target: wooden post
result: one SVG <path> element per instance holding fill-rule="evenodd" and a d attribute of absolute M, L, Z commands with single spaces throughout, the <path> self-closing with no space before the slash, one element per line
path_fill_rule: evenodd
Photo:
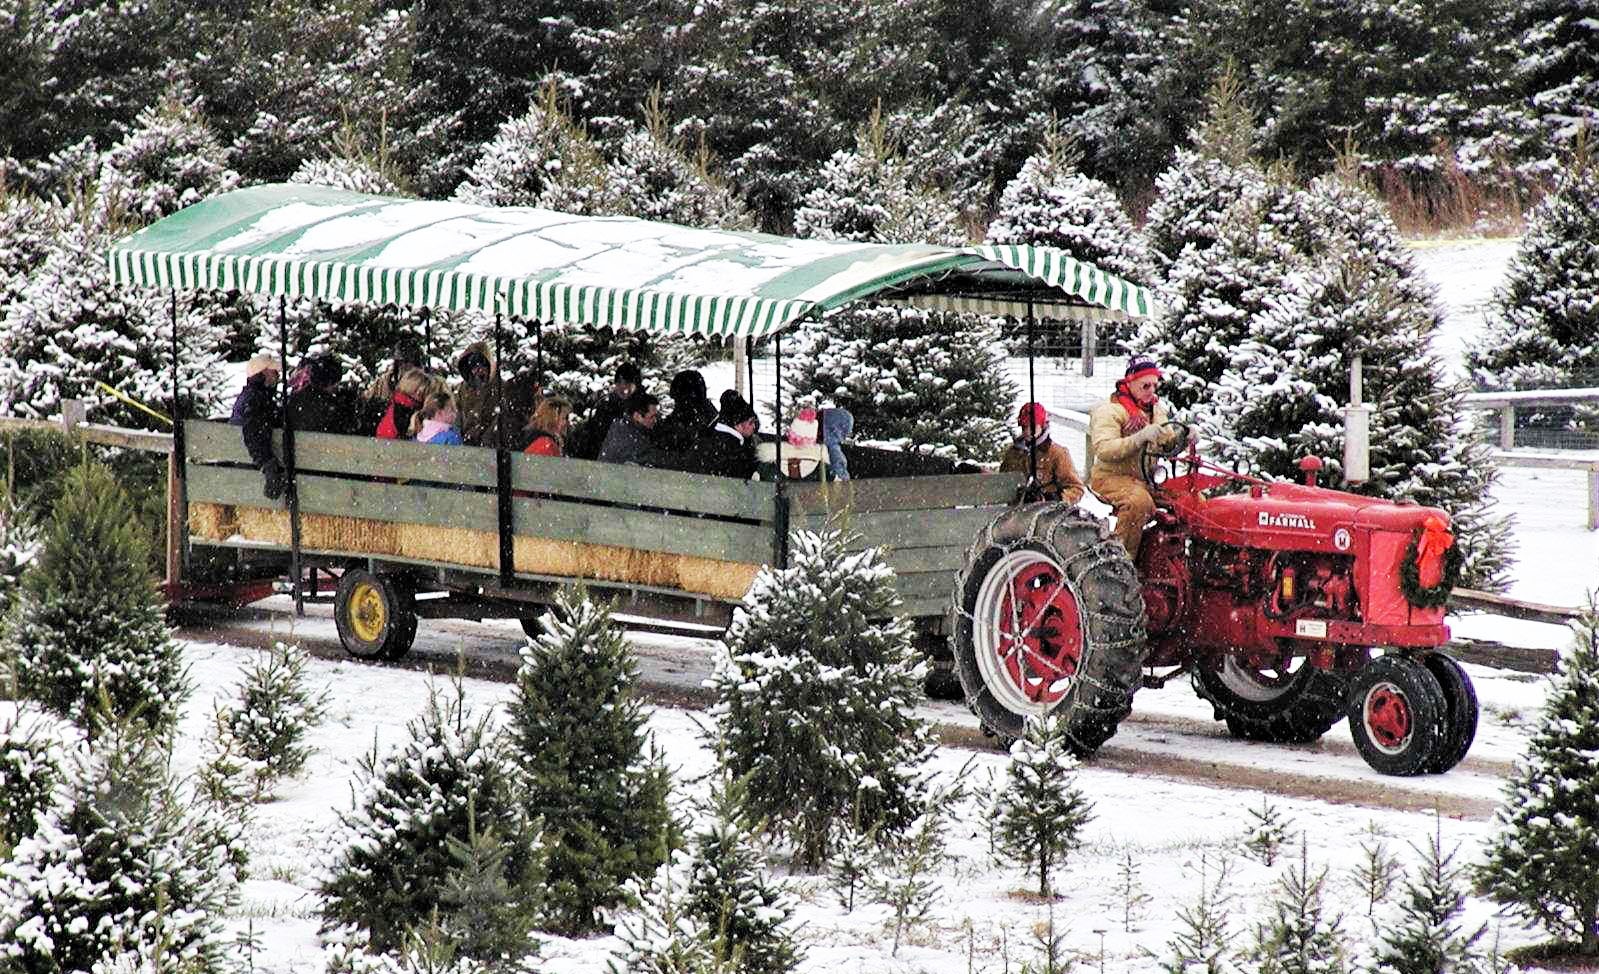
<path fill-rule="evenodd" d="M 1514 418 L 1515 406 L 1505 405 L 1500 409 L 1500 449 L 1509 450 L 1514 447 Z"/>
<path fill-rule="evenodd" d="M 178 450 L 174 451 L 168 455 L 167 523 L 165 559 L 166 571 L 165 583 L 169 596 L 175 596 L 182 577 L 182 564 L 181 557 L 184 522 L 182 507 Z"/>
<path fill-rule="evenodd" d="M 1588 530 L 1599 530 L 1599 469 L 1589 469 L 1588 474 Z"/>
<path fill-rule="evenodd" d="M 1090 316 L 1085 318 L 1081 323 L 1082 359 L 1082 376 L 1087 377 L 1092 377 L 1094 373 L 1095 353 L 1097 338 L 1096 321 Z"/>
<path fill-rule="evenodd" d="M 76 399 L 67 399 L 62 401 L 62 424 L 65 432 L 70 435 L 77 427 L 86 423 L 87 405 L 84 400 Z"/>
<path fill-rule="evenodd" d="M 734 370 L 735 392 L 748 402 L 753 402 L 753 392 L 749 387 L 746 373 L 748 366 L 750 339 L 740 337 L 733 339 Z"/>

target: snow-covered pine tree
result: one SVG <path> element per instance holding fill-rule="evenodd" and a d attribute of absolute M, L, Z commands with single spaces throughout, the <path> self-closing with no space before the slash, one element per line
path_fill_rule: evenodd
<path fill-rule="evenodd" d="M 1476 384 L 1488 390 L 1502 390 L 1599 385 L 1599 304 L 1592 299 L 1599 290 L 1599 235 L 1594 232 L 1594 213 L 1599 211 L 1599 152 L 1585 147 L 1563 172 L 1555 188 L 1529 215 L 1525 232 L 1494 300 L 1489 326 L 1480 340 L 1468 349 L 1466 362 Z M 1570 414 L 1551 418 L 1558 422 L 1569 419 Z"/>
<path fill-rule="evenodd" d="M 1231 862 L 1225 859 L 1212 862 L 1207 852 L 1202 851 L 1196 872 L 1199 880 L 1198 895 L 1191 906 L 1180 907 L 1177 912 L 1177 929 L 1166 945 L 1166 959 L 1145 948 L 1146 956 L 1159 962 L 1159 969 L 1167 974 L 1230 974 L 1239 969 L 1235 963 L 1238 954 L 1231 942 L 1231 918 L 1229 910 L 1236 892 L 1231 886 L 1232 873 Z"/>
<path fill-rule="evenodd" d="M 363 160 L 342 157 L 324 159 L 305 159 L 287 179 L 291 183 L 327 186 L 376 195 L 400 195 L 400 190 L 389 177 Z"/>
<path fill-rule="evenodd" d="M 364 934 L 362 947 L 381 953 L 402 948 L 409 933 L 433 920 L 449 924 L 462 904 L 447 904 L 444 894 L 461 878 L 461 864 L 452 852 L 451 839 L 479 851 L 485 833 L 475 823 L 491 823 L 502 852 L 499 877 L 524 914 L 535 912 L 542 896 L 539 868 L 539 826 L 516 779 L 515 765 L 486 717 L 473 717 L 459 682 L 448 690 L 431 689 L 425 712 L 407 725 L 407 741 L 400 747 L 380 756 L 375 745 L 359 764 L 362 781 L 349 811 L 340 813 L 340 834 L 321 889 L 324 930 L 352 926 Z M 480 929 L 470 935 L 500 943 L 515 929 Z M 521 957 L 537 949 L 529 938 L 520 942 Z"/>
<path fill-rule="evenodd" d="M 1396 916 L 1381 925 L 1383 933 L 1376 950 L 1376 974 L 1433 974 L 1440 971 L 1477 971 L 1481 958 L 1475 946 L 1486 930 L 1486 923 L 1469 933 L 1463 930 L 1459 919 L 1467 898 L 1462 887 L 1464 870 L 1452 864 L 1458 848 L 1445 851 L 1439 821 L 1425 846 L 1414 847 L 1421 858 L 1419 875 L 1406 878 Z"/>
<path fill-rule="evenodd" d="M 615 936 L 620 943 L 607 964 L 608 974 L 730 974 L 730 966 L 718 959 L 715 947 L 716 935 L 689 909 L 687 889 L 691 880 L 692 858 L 685 849 L 675 849 L 647 883 L 635 879 L 627 885 L 627 898 L 640 904 L 638 910 L 622 913 L 616 923 Z"/>
<path fill-rule="evenodd" d="M 1594 11 L 1590 0 L 1519 0 L 1509 6 L 1510 47 L 1518 55 L 1512 69 L 1515 92 L 1523 112 L 1530 116 L 1533 137 L 1531 171 L 1546 172 L 1557 167 L 1559 158 L 1576 145 L 1584 129 L 1591 135 L 1599 132 L 1599 44 L 1595 43 Z"/>
<path fill-rule="evenodd" d="M 453 196 L 459 201 L 492 206 L 536 206 L 578 214 L 609 215 L 626 213 L 625 203 L 598 148 L 592 143 L 583 127 L 565 112 L 554 85 L 546 85 L 537 99 L 524 113 L 502 121 L 493 139 L 483 144 Z"/>
<path fill-rule="evenodd" d="M 841 818 L 835 825 L 835 834 L 830 841 L 831 852 L 825 864 L 829 885 L 847 914 L 853 912 L 858 895 L 871 885 L 883 854 L 873 828 L 867 823 L 863 823 L 860 803 L 853 803 L 848 818 Z"/>
<path fill-rule="evenodd" d="M 1251 808 L 1249 812 L 1251 820 L 1243 844 L 1246 853 L 1260 860 L 1267 868 L 1273 866 L 1281 846 L 1290 839 L 1289 824 L 1278 808 L 1269 801 L 1269 797 L 1263 793 L 1259 811 Z"/>
<path fill-rule="evenodd" d="M 544 617 L 544 633 L 524 646 L 514 696 L 510 703 L 508 733 L 523 782 L 526 808 L 544 821 L 543 882 L 543 922 L 548 929 L 573 935 L 601 929 L 601 912 L 622 902 L 627 881 L 651 874 L 666 857 L 676 829 L 667 801 L 671 779 L 657 752 L 650 748 L 644 706 L 636 692 L 637 664 L 630 648 L 612 623 L 609 606 L 593 601 L 582 588 L 569 588 L 559 593 L 554 609 Z"/>
<path fill-rule="evenodd" d="M 1327 870 L 1311 871 L 1308 855 L 1308 842 L 1302 832 L 1298 866 L 1290 865 L 1276 885 L 1272 916 L 1256 928 L 1253 955 L 1259 974 L 1342 974 L 1348 970 L 1341 929 L 1341 915 L 1327 916 L 1325 898 Z"/>
<path fill-rule="evenodd" d="M 986 239 L 990 244 L 1028 244 L 1062 248 L 1077 259 L 1138 284 L 1153 285 L 1156 278 L 1146 240 L 1127 215 L 1109 185 L 1078 172 L 1078 152 L 1057 122 L 1052 122 L 1043 135 L 1040 147 L 1002 192 L 997 213 L 988 228 Z"/>
<path fill-rule="evenodd" d="M 1071 853 L 1081 846 L 1083 830 L 1092 818 L 1092 805 L 1072 781 L 1078 764 L 1066 741 L 1060 721 L 1049 719 L 1029 720 L 1025 735 L 1012 746 L 1005 788 L 996 796 L 991 814 L 999 822 L 998 845 L 1013 861 L 1037 871 L 1039 897 L 1051 897 L 1050 869 L 1064 865 Z"/>
<path fill-rule="evenodd" d="M 162 960 L 174 970 L 221 974 L 233 970 L 221 918 L 235 901 L 245 862 L 245 848 L 238 824 L 185 792 L 174 778 L 165 749 L 141 728 L 125 723 L 109 726 L 91 750 L 79 751 L 71 765 L 61 797 L 41 819 L 35 837 L 19 846 L 13 859 L 0 865 L 0 948 L 0 968 L 21 971 L 84 971 L 119 949 L 143 942 L 164 944 Z"/>
<path fill-rule="evenodd" d="M 70 764 L 69 747 L 62 742 L 72 739 L 74 731 L 59 726 L 51 716 L 24 703 L 0 725 L 0 861 L 7 859 L 20 842 L 35 833 L 40 820 L 53 805 L 57 791 L 65 783 L 65 773 Z"/>
<path fill-rule="evenodd" d="M 754 218 L 733 190 L 709 170 L 710 157 L 702 140 L 697 153 L 691 157 L 682 138 L 671 131 L 657 88 L 645 102 L 644 127 L 630 129 L 617 146 L 617 159 L 610 164 L 608 179 L 622 197 L 620 211 L 645 219 L 696 227 L 741 230 L 754 229 Z"/>
<path fill-rule="evenodd" d="M 925 798 L 922 769 L 933 748 L 929 727 L 914 712 L 924 668 L 912 643 L 909 622 L 893 615 L 899 601 L 891 585 L 892 572 L 875 548 L 850 554 L 843 532 L 796 533 L 790 551 L 790 567 L 762 569 L 727 635 L 708 684 L 717 698 L 711 711 L 723 749 L 723 772 L 748 780 L 747 817 L 792 843 L 799 863 L 817 868 L 829 854 L 835 823 L 859 801 L 863 820 L 876 825 L 880 841 L 889 841 L 915 822 Z"/>
<path fill-rule="evenodd" d="M 794 215 L 795 232 L 799 237 L 890 243 L 926 243 L 956 247 L 968 241 L 955 207 L 942 194 L 921 185 L 888 138 L 880 111 L 876 111 L 857 133 L 855 150 L 836 152 L 821 169 L 819 185 L 804 196 Z"/>
<path fill-rule="evenodd" d="M 21 296 L 32 273 L 43 264 L 49 254 L 51 245 L 70 220 L 62 205 L 36 198 L 17 188 L 0 186 L 0 310 L 8 308 Z"/>
<path fill-rule="evenodd" d="M 1354 356 L 1362 358 L 1365 400 L 1372 404 L 1369 481 L 1350 489 L 1372 496 L 1411 500 L 1450 511 L 1465 559 L 1464 583 L 1485 588 L 1498 584 L 1509 563 L 1509 520 L 1493 511 L 1489 489 L 1496 471 L 1487 448 L 1462 421 L 1462 389 L 1448 381 L 1427 343 L 1439 314 L 1431 301 L 1408 300 L 1395 270 L 1365 256 L 1368 251 L 1349 250 L 1329 256 L 1323 266 L 1298 277 L 1291 288 L 1250 319 L 1247 332 L 1228 350 L 1229 364 L 1192 415 L 1210 452 L 1227 462 L 1278 478 L 1292 478 L 1300 458 L 1312 454 L 1328 462 L 1328 482 L 1336 484 L 1341 477 L 1344 435 L 1341 414 Z"/>
<path fill-rule="evenodd" d="M 89 402 L 100 422 L 149 428 L 155 421 L 97 388 L 97 380 L 164 411 L 171 408 L 171 298 L 155 291 L 111 286 L 104 251 L 114 237 L 129 228 L 106 213 L 79 210 L 79 215 L 51 245 L 48 254 L 0 320 L 0 412 L 41 418 L 59 414 L 61 399 L 76 398 Z M 207 314 L 191 314 L 189 302 L 179 301 L 179 366 L 185 401 L 206 410 L 222 396 L 221 327 Z"/>
<path fill-rule="evenodd" d="M 691 859 L 684 905 L 687 913 L 712 934 L 713 954 L 735 974 L 785 974 L 795 968 L 803 957 L 794 916 L 797 905 L 783 885 L 765 875 L 757 842 L 743 822 L 746 784 L 723 777 L 716 780 L 702 813 L 703 818 L 689 834 L 686 847 Z"/>
<path fill-rule="evenodd" d="M 1532 739 L 1506 787 L 1504 802 L 1496 815 L 1497 834 L 1489 841 L 1486 859 L 1474 875 L 1478 890 L 1561 939 L 1574 942 L 1583 955 L 1599 954 L 1599 876 L 1592 864 L 1599 861 L 1599 774 L 1595 774 L 1594 755 L 1599 752 L 1599 604 L 1590 596 L 1589 606 L 1575 627 L 1575 644 L 1562 654 Z"/>
<path fill-rule="evenodd" d="M 237 748 L 237 754 L 258 768 L 262 786 L 299 772 L 312 753 L 305 741 L 308 730 L 324 718 L 328 692 L 311 688 L 307 680 L 308 654 L 297 646 L 279 642 L 246 665 L 234 702 L 218 711 L 217 726 Z"/>
<path fill-rule="evenodd" d="M 1208 91 L 1206 118 L 1193 134 L 1194 148 L 1180 148 L 1173 163 L 1155 179 L 1156 198 L 1147 215 L 1145 229 L 1156 270 L 1165 276 L 1187 247 L 1203 252 L 1219 241 L 1228 212 L 1260 178 L 1252 159 L 1256 130 L 1252 112 L 1245 102 L 1235 69 L 1226 67 Z"/>
<path fill-rule="evenodd" d="M 106 153 L 100 175 L 101 191 L 144 220 L 153 221 L 210 197 L 238 186 L 239 175 L 222 164 L 223 149 L 205 122 L 199 106 L 179 87 L 167 91 L 158 102 L 140 111 L 130 132 Z"/>
<path fill-rule="evenodd" d="M 95 735 L 108 720 L 127 720 L 162 733 L 173 727 L 189 688 L 180 651 L 166 625 L 149 567 L 145 530 L 133 514 L 128 497 L 107 468 L 87 462 L 71 471 L 46 528 L 38 564 L 25 575 L 17 606 L 0 629 L 0 657 L 10 658 L 21 692 Z"/>
<path fill-rule="evenodd" d="M 991 460 L 1008 441 L 1008 423 L 1018 391 L 1004 369 L 1004 348 L 1000 334 L 1000 319 L 961 313 L 881 306 L 844 308 L 828 314 L 820 323 L 796 328 L 784 377 L 786 402 L 830 401 L 855 415 L 855 439 L 892 442 L 910 450 L 957 458 Z"/>

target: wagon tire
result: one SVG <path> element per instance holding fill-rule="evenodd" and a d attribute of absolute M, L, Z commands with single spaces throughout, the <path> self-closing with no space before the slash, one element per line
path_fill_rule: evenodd
<path fill-rule="evenodd" d="M 406 580 L 397 576 L 377 574 L 362 568 L 345 570 L 340 579 L 334 602 L 334 615 L 340 642 L 350 656 L 364 660 L 397 660 L 408 652 L 414 641 L 417 629 L 413 590 Z"/>
<path fill-rule="evenodd" d="M 1433 765 L 1448 735 L 1447 706 L 1442 686 L 1427 666 L 1412 657 L 1389 655 L 1373 660 L 1354 675 L 1349 688 L 1348 713 L 1352 738 L 1363 759 L 1374 769 L 1388 775 L 1411 776 L 1427 772 Z"/>
<path fill-rule="evenodd" d="M 550 611 L 550 607 L 541 605 L 533 608 L 530 614 L 521 616 L 517 619 L 527 639 L 535 641 L 542 637 L 543 633 L 542 621 Z"/>
<path fill-rule="evenodd" d="M 1317 741 L 1330 729 L 1345 718 L 1347 677 L 1314 667 L 1301 658 L 1298 670 L 1273 677 L 1250 668 L 1233 654 L 1225 656 L 1217 669 L 1201 666 L 1191 674 L 1195 693 L 1212 705 L 1215 718 L 1224 721 L 1233 736 L 1245 740 L 1281 744 L 1302 744 Z"/>
<path fill-rule="evenodd" d="M 1435 651 L 1422 656 L 1422 662 L 1438 681 L 1444 693 L 1447 715 L 1447 731 L 1433 761 L 1427 770 L 1431 773 L 1444 773 L 1452 769 L 1464 759 L 1473 744 L 1478 723 L 1479 711 L 1478 700 L 1471 680 L 1454 658 L 1445 653 Z"/>
<path fill-rule="evenodd" d="M 1028 718 L 1053 714 L 1062 720 L 1066 741 L 1078 756 L 1090 755 L 1111 737 L 1129 712 L 1148 650 L 1141 588 L 1131 559 L 1105 523 L 1068 504 L 1035 504 L 1006 510 L 978 533 L 957 579 L 949 622 L 958 677 L 967 702 L 985 729 L 1005 747 L 1023 735 Z"/>

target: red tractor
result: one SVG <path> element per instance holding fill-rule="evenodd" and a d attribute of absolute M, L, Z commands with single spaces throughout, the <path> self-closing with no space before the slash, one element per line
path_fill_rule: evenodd
<path fill-rule="evenodd" d="M 1265 481 L 1209 465 L 1190 447 L 1178 457 L 1144 454 L 1143 468 L 1158 506 L 1134 565 L 1105 523 L 1070 505 L 1031 503 L 997 517 L 978 535 L 957 581 L 951 623 L 956 669 L 967 699 L 986 729 L 1003 739 L 1021 736 L 1027 718 L 1053 712 L 1063 718 L 1070 742 L 1081 755 L 1097 750 L 1129 712 L 1135 689 L 1159 686 L 1183 672 L 1237 738 L 1299 744 L 1316 740 L 1346 715 L 1361 756 L 1379 772 L 1400 775 L 1447 772 L 1466 756 L 1475 734 L 1478 711 L 1473 685 L 1458 663 L 1439 649 L 1449 638 L 1443 606 L 1460 564 L 1445 511 L 1315 487 L 1318 458 L 1301 460 L 1305 484 Z"/>

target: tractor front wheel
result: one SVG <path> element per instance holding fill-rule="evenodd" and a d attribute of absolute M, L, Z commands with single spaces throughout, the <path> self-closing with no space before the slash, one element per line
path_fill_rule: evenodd
<path fill-rule="evenodd" d="M 351 656 L 364 660 L 397 660 L 408 652 L 416 636 L 417 620 L 411 587 L 404 579 L 356 568 L 347 570 L 341 575 L 334 602 L 334 616 L 341 643 Z"/>
<path fill-rule="evenodd" d="M 1443 687 L 1425 664 L 1407 656 L 1385 656 L 1368 663 L 1351 680 L 1348 699 L 1348 715 L 1354 744 L 1370 766 L 1383 774 L 1411 776 L 1430 771 L 1448 736 L 1448 711 Z"/>
<path fill-rule="evenodd" d="M 1063 719 L 1068 743 L 1078 755 L 1090 754 L 1111 737 L 1129 710 L 1147 651 L 1142 595 L 1136 573 L 1124 548 L 1103 523 L 1070 505 L 1036 504 L 1005 511 L 980 532 L 957 580 L 951 615 L 956 672 L 967 701 L 987 729 L 1005 744 L 1022 736 L 1027 718 L 1055 714 Z"/>
<path fill-rule="evenodd" d="M 1278 668 L 1257 668 L 1232 653 L 1223 657 L 1215 668 L 1202 664 L 1193 671 L 1192 680 L 1197 695 L 1212 704 L 1215 718 L 1225 721 L 1231 734 L 1241 739 L 1271 743 L 1307 743 L 1315 741 L 1345 716 L 1346 678 L 1313 666 L 1302 657 Z"/>

